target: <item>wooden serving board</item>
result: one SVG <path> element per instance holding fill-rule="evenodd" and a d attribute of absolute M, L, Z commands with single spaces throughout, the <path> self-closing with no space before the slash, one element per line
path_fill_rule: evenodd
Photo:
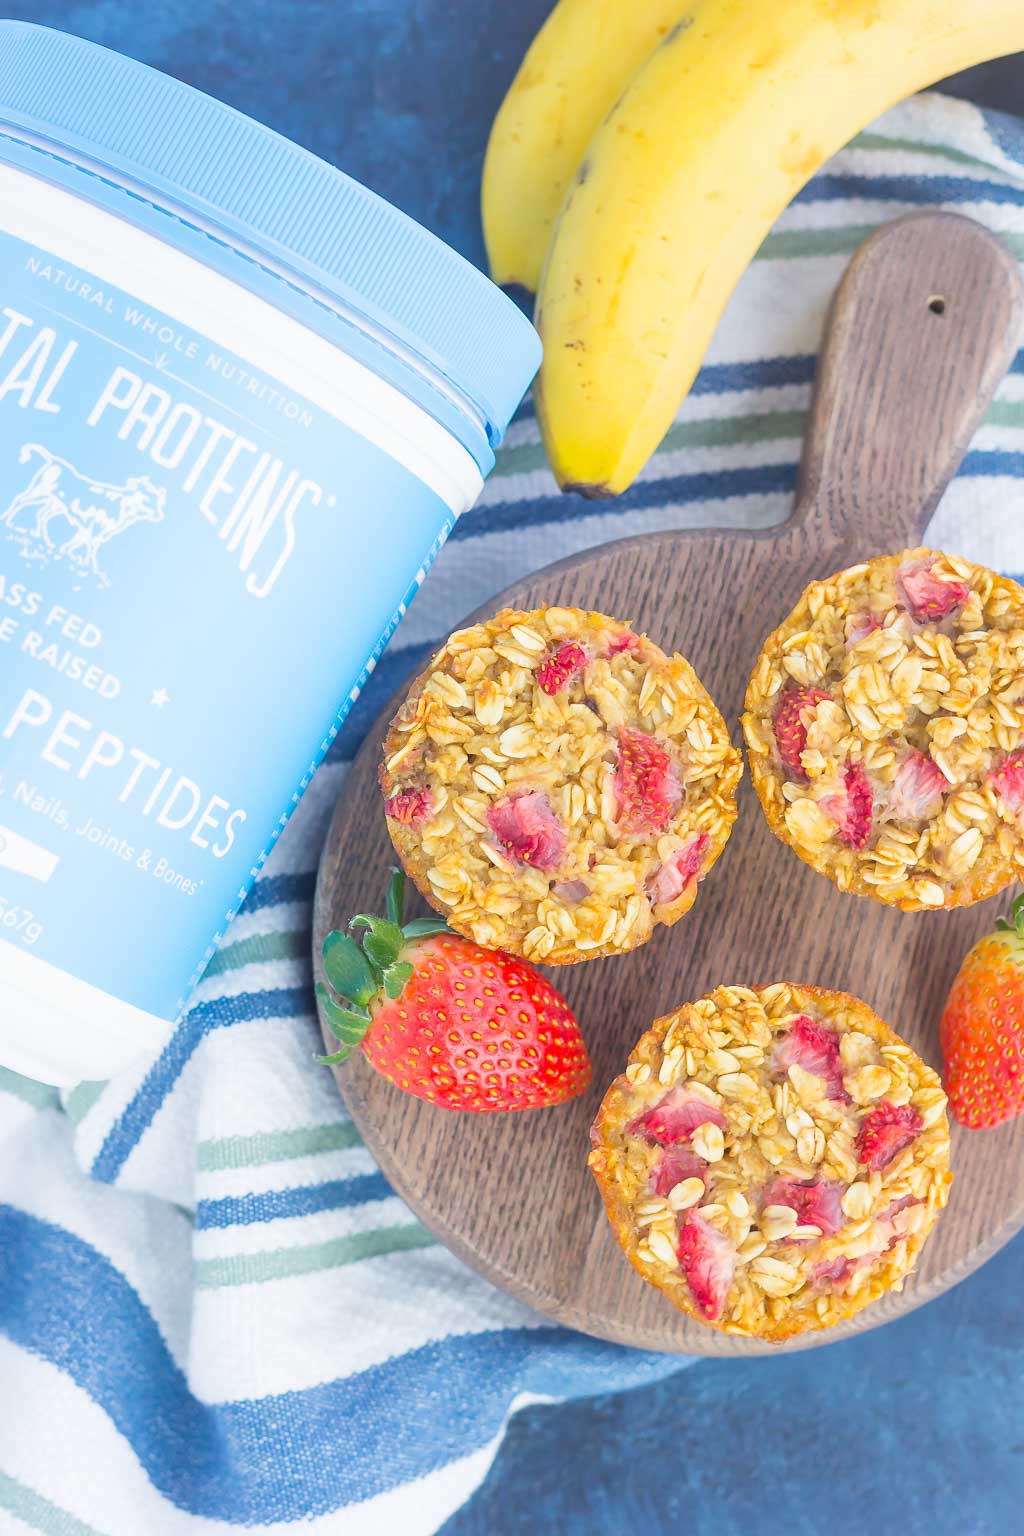
<path fill-rule="evenodd" d="M 586 1163 L 589 1128 L 602 1094 L 651 1020 L 723 983 L 766 984 L 781 978 L 843 989 L 863 997 L 931 1063 L 940 1066 L 937 1024 L 959 959 L 1005 905 L 1002 898 L 961 912 L 905 914 L 840 892 L 771 836 L 746 777 L 736 829 L 688 916 L 635 953 L 552 971 L 577 1013 L 594 1062 L 593 1086 L 586 1096 L 560 1108 L 503 1115 L 467 1115 L 439 1110 L 393 1088 L 357 1052 L 335 1075 L 356 1123 L 387 1177 L 425 1224 L 470 1265 L 547 1317 L 611 1340 L 655 1350 L 726 1356 L 810 1347 L 847 1336 L 909 1311 L 954 1284 L 996 1251 L 1024 1223 L 1024 1118 L 988 1133 L 954 1129 L 952 1200 L 901 1295 L 890 1295 L 846 1325 L 772 1347 L 720 1334 L 683 1316 L 631 1269 L 612 1236 Z M 1016 263 L 991 234 L 965 218 L 934 212 L 886 225 L 858 250 L 837 293 L 829 320 L 794 512 L 786 525 L 765 531 L 667 532 L 602 546 L 518 581 L 485 609 L 553 603 L 595 608 L 628 621 L 691 661 L 740 740 L 739 716 L 747 679 L 764 637 L 788 613 L 807 583 L 874 555 L 914 545 L 1019 344 L 1024 307 Z M 393 857 L 376 782 L 383 719 L 357 758 L 334 816 L 320 868 L 314 923 L 316 961 L 324 935 L 381 895 Z"/>

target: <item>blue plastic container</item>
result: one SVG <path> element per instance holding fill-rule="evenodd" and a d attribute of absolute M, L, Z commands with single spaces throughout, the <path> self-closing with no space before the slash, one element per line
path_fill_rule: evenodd
<path fill-rule="evenodd" d="M 105 1076 L 161 1043 L 458 515 L 474 502 L 506 426 L 540 361 L 538 337 L 506 297 L 444 244 L 348 177 L 240 114 L 151 69 L 70 36 L 25 24 L 0 21 L 0 1062 L 53 1083 Z"/>

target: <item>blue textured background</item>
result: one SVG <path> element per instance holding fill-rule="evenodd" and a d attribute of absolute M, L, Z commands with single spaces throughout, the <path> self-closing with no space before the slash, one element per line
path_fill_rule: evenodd
<path fill-rule="evenodd" d="M 534 1407 L 517 1417 L 487 1484 L 446 1526 L 444 1536 L 622 1536 L 769 1536 L 998 1536 L 1024 1526 L 1024 1237 L 950 1295 L 897 1324 L 857 1340 L 780 1360 L 697 1364 L 657 1386 L 565 1407 Z M 482 264 L 476 197 L 488 121 L 551 0 L 207 0 L 7 0 L 5 15 L 59 26 L 143 59 L 224 99 L 341 165 Z M 1019 59 L 989 66 L 956 81 L 957 92 L 1015 111 L 1024 106 L 1024 65 Z"/>

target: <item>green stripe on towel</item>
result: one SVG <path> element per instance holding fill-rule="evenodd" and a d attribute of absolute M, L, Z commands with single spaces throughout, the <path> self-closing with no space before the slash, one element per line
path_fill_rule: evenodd
<path fill-rule="evenodd" d="M 867 131 L 856 136 L 847 147 L 851 149 L 876 150 L 917 153 L 983 169 L 989 178 L 1001 175 L 1010 184 L 1016 184 L 1011 174 L 983 159 L 953 147 L 930 142 L 883 135 Z"/>
<path fill-rule="evenodd" d="M 764 241 L 755 256 L 755 260 L 784 260 L 852 253 L 880 225 L 873 224 L 805 230 L 790 230 L 773 232 Z M 995 229 L 997 236 L 1018 259 L 1024 259 L 1024 232 Z"/>
<path fill-rule="evenodd" d="M 18 1098 L 36 1109 L 60 1108 L 59 1094 L 56 1089 L 20 1075 L 8 1069 L 0 1067 L 0 1092 L 4 1092 Z"/>
<path fill-rule="evenodd" d="M 798 410 L 755 413 L 730 417 L 717 417 L 677 423 L 671 428 L 662 443 L 659 452 L 693 448 L 725 447 L 790 439 L 802 439 L 807 413 Z M 544 470 L 547 466 L 546 454 L 538 440 L 503 449 L 491 478 L 495 480 L 514 474 Z"/>
<path fill-rule="evenodd" d="M 339 1122 L 271 1132 L 202 1141 L 197 1146 L 197 1167 L 200 1172 L 216 1172 L 277 1162 L 362 1145 L 361 1138 L 352 1122 Z"/>
<path fill-rule="evenodd" d="M 419 1222 L 358 1233 L 316 1244 L 197 1261 L 195 1265 L 196 1288 L 205 1289 L 267 1282 L 345 1266 L 364 1260 L 400 1251 L 436 1246 L 436 1240 Z"/>
<path fill-rule="evenodd" d="M 105 1536 L 96 1527 L 88 1525 L 39 1494 L 26 1485 L 0 1471 L 0 1509 L 6 1510 L 30 1528 L 47 1536 Z"/>
<path fill-rule="evenodd" d="M 205 979 L 238 969 L 249 964 L 307 957 L 310 949 L 309 933 L 305 930 L 295 931 L 287 930 L 258 935 L 227 945 L 213 956 L 204 973 Z"/>
<path fill-rule="evenodd" d="M 65 1107 L 65 1111 L 73 1125 L 77 1127 L 100 1097 L 107 1084 L 105 1080 L 85 1081 L 77 1085 L 69 1096 Z"/>

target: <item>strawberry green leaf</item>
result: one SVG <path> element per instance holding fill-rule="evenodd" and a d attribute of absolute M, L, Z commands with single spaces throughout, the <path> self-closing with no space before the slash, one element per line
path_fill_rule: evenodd
<path fill-rule="evenodd" d="M 405 941 L 400 930 L 392 929 L 393 933 L 397 935 L 397 943 L 385 933 L 380 933 L 376 928 L 366 935 L 363 944 L 364 951 L 378 970 L 383 971 L 387 969 L 397 960 Z M 391 929 L 391 924 L 381 924 L 383 928 Z"/>
<path fill-rule="evenodd" d="M 368 914 L 359 914 L 350 920 L 350 929 L 363 928 L 367 930 L 363 940 L 362 949 L 377 973 L 384 971 L 397 959 L 405 942 L 403 931 L 387 920 Z"/>
<path fill-rule="evenodd" d="M 400 996 L 406 984 L 413 974 L 414 968 L 409 962 L 395 962 L 384 972 L 384 986 L 386 994 L 390 999 L 395 1000 Z"/>
<path fill-rule="evenodd" d="M 359 946 L 351 936 L 335 931 L 328 935 L 323 944 L 324 971 L 330 984 L 338 994 L 364 1005 L 374 996 L 378 988 L 371 965 Z"/>
<path fill-rule="evenodd" d="M 998 931 L 1004 931 L 1015 932 L 1019 938 L 1024 939 L 1024 892 L 1013 901 L 1009 918 L 1001 917 L 997 920 L 995 926 Z"/>
<path fill-rule="evenodd" d="M 427 917 L 413 920 L 406 924 L 402 930 L 406 940 L 413 939 L 450 931 L 447 924 L 439 917 Z"/>
<path fill-rule="evenodd" d="M 333 1035 L 346 1046 L 353 1047 L 361 1043 L 366 1031 L 365 1026 L 360 1026 L 358 1023 L 338 1018 L 325 1009 L 325 1017 L 328 1027 Z"/>
<path fill-rule="evenodd" d="M 404 905 L 405 887 L 405 877 L 400 869 L 394 867 L 386 896 L 386 909 L 389 922 L 397 928 L 401 928 Z"/>
<path fill-rule="evenodd" d="M 375 937 L 385 942 L 397 952 L 404 946 L 404 936 L 402 928 L 388 920 L 377 920 L 373 927 L 372 931 Z"/>
<path fill-rule="evenodd" d="M 353 929 L 362 928 L 388 942 L 400 947 L 402 939 L 402 930 L 388 920 L 371 914 L 358 914 L 350 920 L 349 927 Z"/>
<path fill-rule="evenodd" d="M 332 998 L 326 987 L 319 983 L 316 990 L 319 1003 L 326 1023 L 332 1034 L 348 1046 L 353 1046 L 361 1043 L 371 1022 L 369 1015 L 363 1010 L 359 1011 L 341 1006 Z"/>
<path fill-rule="evenodd" d="M 318 1064 L 325 1065 L 333 1065 L 342 1063 L 348 1059 L 352 1052 L 352 1047 L 346 1046 L 334 1053 L 326 1055 L 318 1055 L 313 1058 Z"/>

